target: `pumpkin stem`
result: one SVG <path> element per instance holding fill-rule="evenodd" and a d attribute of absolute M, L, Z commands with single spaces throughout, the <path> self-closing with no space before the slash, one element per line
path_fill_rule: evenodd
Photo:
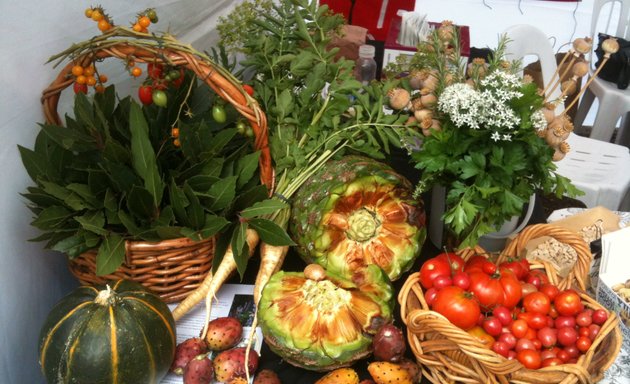
<path fill-rule="evenodd" d="M 114 296 L 115 296 L 109 285 L 107 283 L 106 288 L 106 289 L 99 291 L 99 292 L 94 301 L 96 303 L 104 306 L 111 305 L 113 302 Z"/>
<path fill-rule="evenodd" d="M 369 240 L 376 236 L 380 227 L 381 223 L 375 212 L 365 208 L 354 211 L 348 218 L 348 229 L 345 234 L 352 240 L 360 242 L 364 242 Z"/>

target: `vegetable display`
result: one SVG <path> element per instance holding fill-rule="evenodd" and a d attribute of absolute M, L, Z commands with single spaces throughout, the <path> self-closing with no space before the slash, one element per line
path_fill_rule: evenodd
<path fill-rule="evenodd" d="M 426 236 L 424 208 L 421 201 L 412 198 L 411 184 L 385 164 L 361 156 L 347 156 L 338 160 L 330 161 L 308 179 L 295 195 L 291 211 L 290 232 L 297 245 L 297 250 L 306 261 L 320 264 L 330 271 L 334 271 L 343 275 L 351 275 L 353 271 L 370 264 L 378 265 L 385 271 L 391 280 L 395 280 L 409 269 L 420 252 Z"/>
<path fill-rule="evenodd" d="M 168 371 L 174 356 L 176 345 L 176 330 L 174 320 L 168 307 L 156 296 L 137 283 L 121 280 L 108 287 L 80 287 L 61 300 L 50 312 L 41 330 L 39 340 L 39 358 L 42 371 L 48 383 L 84 383 L 103 384 L 126 383 L 151 384 L 159 382 Z"/>
<path fill-rule="evenodd" d="M 330 272 L 321 273 L 279 272 L 274 274 L 263 290 L 259 306 L 259 320 L 266 342 L 273 351 L 291 364 L 311 370 L 324 371 L 350 365 L 355 361 L 369 355 L 372 350 L 372 338 L 383 325 L 391 321 L 393 305 L 393 292 L 387 277 L 381 269 L 373 264 L 363 269 L 357 270 L 349 279 Z"/>

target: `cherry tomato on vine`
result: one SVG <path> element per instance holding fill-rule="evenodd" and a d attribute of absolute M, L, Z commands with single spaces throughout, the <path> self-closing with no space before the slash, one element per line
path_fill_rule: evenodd
<path fill-rule="evenodd" d="M 167 96 L 165 92 L 161 90 L 154 90 L 152 94 L 152 98 L 153 102 L 156 105 L 160 107 L 166 107 L 168 101 Z"/>
<path fill-rule="evenodd" d="M 150 20 L 153 23 L 157 23 L 158 21 L 158 17 L 156 11 L 153 9 L 149 9 L 146 15 Z"/>
<path fill-rule="evenodd" d="M 83 75 L 84 69 L 82 66 L 78 65 L 74 65 L 71 71 L 74 76 L 78 76 Z"/>
<path fill-rule="evenodd" d="M 134 77 L 139 77 L 142 73 L 142 69 L 138 67 L 133 67 L 131 71 L 131 75 Z"/>
<path fill-rule="evenodd" d="M 147 66 L 147 72 L 148 76 L 154 79 L 157 79 L 162 77 L 163 70 L 163 66 L 161 64 L 157 64 L 150 62 Z"/>
<path fill-rule="evenodd" d="M 146 28 L 151 24 L 150 18 L 146 16 L 143 16 L 138 19 L 138 23 L 141 27 Z"/>
<path fill-rule="evenodd" d="M 139 87 L 138 91 L 138 95 L 141 102 L 145 105 L 149 105 L 153 103 L 153 88 L 149 85 L 144 85 Z"/>
<path fill-rule="evenodd" d="M 243 84 L 243 88 L 248 95 L 253 96 L 254 94 L 254 89 L 251 85 L 247 84 Z"/>
<path fill-rule="evenodd" d="M 216 122 L 220 123 L 224 123 L 225 122 L 227 117 L 225 109 L 222 105 L 215 104 L 212 109 L 212 116 Z"/>
<path fill-rule="evenodd" d="M 85 83 L 81 84 L 77 82 L 76 81 L 73 85 L 73 89 L 76 95 L 78 93 L 82 93 L 86 94 L 88 89 L 86 84 Z"/>
<path fill-rule="evenodd" d="M 422 264 L 420 271 L 420 282 L 422 286 L 426 289 L 432 288 L 435 278 L 442 275 L 447 276 L 451 276 L 451 268 L 449 264 L 446 260 L 435 257 L 428 260 Z"/>

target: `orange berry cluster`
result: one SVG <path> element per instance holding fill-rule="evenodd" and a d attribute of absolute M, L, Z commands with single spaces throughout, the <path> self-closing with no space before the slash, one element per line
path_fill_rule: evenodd
<path fill-rule="evenodd" d="M 173 139 L 173 144 L 175 147 L 179 147 L 181 146 L 181 142 L 179 138 L 180 134 L 180 131 L 178 127 L 172 127 L 171 130 L 171 136 Z"/>
<path fill-rule="evenodd" d="M 108 15 L 104 11 L 102 7 L 92 7 L 85 10 L 85 16 L 93 20 L 98 23 L 97 26 L 100 31 L 105 32 L 109 30 L 113 27 L 113 23 Z"/>
<path fill-rule="evenodd" d="M 132 24 L 132 28 L 135 32 L 148 33 L 148 28 L 152 23 L 156 23 L 158 20 L 157 14 L 156 14 L 155 10 L 150 8 L 145 10 L 145 11 L 138 14 L 135 23 Z"/>
<path fill-rule="evenodd" d="M 72 74 L 75 78 L 74 89 L 75 93 L 81 92 L 83 93 L 87 93 L 87 87 L 90 86 L 94 87 L 95 91 L 99 93 L 103 92 L 105 88 L 103 84 L 107 82 L 108 78 L 105 74 L 97 74 L 93 64 L 88 65 L 90 66 L 85 67 L 78 65 L 74 65 L 71 70 Z"/>

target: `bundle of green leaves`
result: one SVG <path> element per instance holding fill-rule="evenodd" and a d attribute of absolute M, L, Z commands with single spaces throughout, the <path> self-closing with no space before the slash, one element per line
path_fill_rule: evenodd
<path fill-rule="evenodd" d="M 215 122 L 210 113 L 217 96 L 204 84 L 198 87 L 196 78 L 187 74 L 185 83 L 178 89 L 169 89 L 169 104 L 165 109 L 154 105 L 142 107 L 130 97 L 119 99 L 113 86 L 92 98 L 80 93 L 75 96 L 74 117 L 66 116 L 66 127 L 42 123 L 33 149 L 19 147 L 23 163 L 34 184 L 24 194 L 35 217 L 32 224 L 44 233 L 33 240 L 46 241 L 46 248 L 62 252 L 73 258 L 91 249 L 97 249 L 97 275 L 108 274 L 117 269 L 124 260 L 125 240 L 156 241 L 182 237 L 198 240 L 220 235 L 214 259 L 220 260 L 229 244 L 238 245 L 243 231 L 243 222 L 267 236 L 288 239 L 287 234 L 274 223 L 259 217 L 284 207 L 283 202 L 268 200 L 268 189 L 260 183 L 258 173 L 259 152 L 253 147 L 253 139 L 237 133 L 238 115 L 234 109 L 227 105 L 228 118 L 222 123 Z M 177 121 L 181 147 L 174 144 L 170 131 Z M 239 251 L 246 254 L 247 250 L 240 246 Z"/>
<path fill-rule="evenodd" d="M 276 193 L 280 198 L 289 199 L 310 175 L 328 160 L 349 153 L 360 153 L 376 159 L 384 159 L 391 146 L 401 147 L 400 137 L 407 128 L 403 125 L 405 117 L 384 113 L 383 106 L 390 84 L 377 82 L 364 86 L 354 77 L 354 62 L 343 58 L 335 59 L 338 49 L 328 46 L 335 33 L 339 33 L 345 21 L 341 16 L 332 14 L 326 5 L 319 7 L 316 1 L 302 0 L 284 0 L 277 2 L 261 0 L 248 0 L 237 6 L 231 14 L 221 20 L 218 27 L 223 43 L 233 50 L 243 53 L 245 58 L 241 63 L 247 73 L 251 73 L 256 97 L 267 115 L 270 129 L 270 146 L 277 176 Z M 273 219 L 280 225 L 286 225 L 289 210 L 284 210 L 273 215 Z"/>

